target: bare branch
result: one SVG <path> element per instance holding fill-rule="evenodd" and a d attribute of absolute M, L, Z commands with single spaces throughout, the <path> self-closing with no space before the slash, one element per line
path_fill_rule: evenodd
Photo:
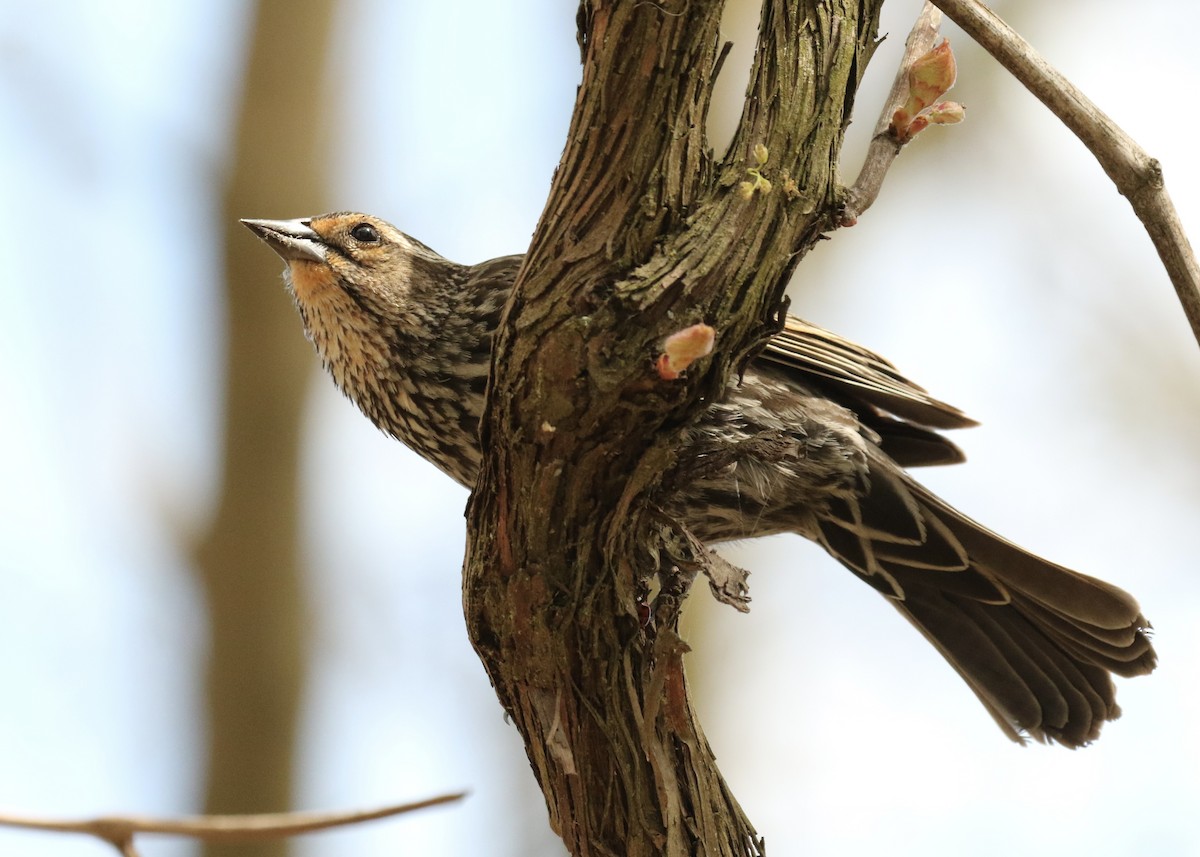
<path fill-rule="evenodd" d="M 914 61 L 932 48 L 937 37 L 941 21 L 941 13 L 927 0 L 908 37 L 892 88 L 884 104 L 878 120 L 862 167 L 857 178 L 847 194 L 844 209 L 844 222 L 851 223 L 871 206 L 877 197 L 888 170 L 904 145 L 890 131 L 893 116 L 898 108 L 905 103 L 908 95 L 908 71 Z"/>
<path fill-rule="evenodd" d="M 137 833 L 183 836 L 211 842 L 240 842 L 278 839 L 376 820 L 460 800 L 466 793 L 456 793 L 438 796 L 417 802 L 374 809 L 344 812 L 282 813 L 242 815 L 208 815 L 170 819 L 139 816 L 111 816 L 81 820 L 41 818 L 0 813 L 0 826 L 89 835 L 114 845 L 122 854 L 135 855 L 132 840 Z"/>
<path fill-rule="evenodd" d="M 982 46 L 1048 108 L 1083 142 L 1130 204 L 1145 227 L 1171 279 L 1195 337 L 1200 344 L 1200 266 L 1164 185 L 1160 163 L 1149 156 L 1109 117 L 1035 51 L 1033 47 L 983 4 L 973 0 L 933 0 L 934 4 Z"/>

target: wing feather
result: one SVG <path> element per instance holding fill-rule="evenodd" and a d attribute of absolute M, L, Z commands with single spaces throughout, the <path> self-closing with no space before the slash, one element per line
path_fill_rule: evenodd
<path fill-rule="evenodd" d="M 768 343 L 760 358 L 780 366 L 797 370 L 852 399 L 857 399 L 905 421 L 932 428 L 945 429 L 969 427 L 978 424 L 957 408 L 933 397 L 923 388 L 907 379 L 886 359 L 863 347 L 797 317 L 788 316 L 783 330 Z"/>

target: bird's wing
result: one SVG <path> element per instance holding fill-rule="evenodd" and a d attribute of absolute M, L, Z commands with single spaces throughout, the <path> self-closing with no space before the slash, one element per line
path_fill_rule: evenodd
<path fill-rule="evenodd" d="M 817 380 L 822 386 L 868 404 L 905 422 L 938 429 L 970 427 L 978 423 L 958 409 L 929 395 L 924 389 L 906 378 L 886 359 L 848 340 L 794 316 L 788 316 L 783 330 L 771 339 L 760 358 L 780 366 L 796 370 Z"/>

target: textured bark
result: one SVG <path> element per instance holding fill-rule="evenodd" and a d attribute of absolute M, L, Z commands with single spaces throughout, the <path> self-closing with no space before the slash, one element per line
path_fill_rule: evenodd
<path fill-rule="evenodd" d="M 873 48 L 879 4 L 766 1 L 741 124 L 724 159 L 710 153 L 703 133 L 718 56 L 721 3 L 616 1 L 581 4 L 579 20 L 585 67 L 566 148 L 495 348 L 481 476 L 470 505 L 463 597 L 471 637 L 501 700 L 523 737 L 556 830 L 574 855 L 760 855 L 764 847 L 719 774 L 688 697 L 676 618 L 704 552 L 654 502 L 694 463 L 678 460 L 678 430 L 722 390 L 729 374 L 775 329 L 785 285 L 802 255 L 836 222 L 841 195 L 835 167 L 859 76 Z M 653 367 L 666 336 L 700 321 L 716 328 L 716 350 L 675 381 L 662 380 Z M 769 153 L 761 173 L 773 186 L 744 195 L 759 144 Z M 662 589 L 649 597 L 656 574 Z"/>
<path fill-rule="evenodd" d="M 277 211 L 315 211 L 321 208 L 320 156 L 313 131 L 322 121 L 319 92 L 334 0 L 264 0 L 258 3 L 224 209 L 228 330 L 222 493 L 216 519 L 196 553 L 199 574 L 205 588 L 212 635 L 207 676 L 209 758 L 205 806 L 209 813 L 245 813 L 281 810 L 290 807 L 298 711 L 306 671 L 305 606 L 299 565 L 298 470 L 300 414 L 311 362 L 305 342 L 296 335 L 294 311 L 281 291 L 265 285 L 279 281 L 278 263 L 237 223 L 240 217 Z M 264 857 L 286 853 L 286 841 L 276 840 L 238 846 L 207 842 L 205 854 Z"/>

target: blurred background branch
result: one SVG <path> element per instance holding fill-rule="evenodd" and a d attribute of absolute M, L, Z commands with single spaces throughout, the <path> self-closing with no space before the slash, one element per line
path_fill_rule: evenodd
<path fill-rule="evenodd" d="M 439 796 L 412 803 L 359 811 L 308 813 L 280 813 L 241 815 L 213 815 L 178 818 L 155 818 L 139 816 L 112 816 L 82 820 L 23 817 L 0 814 L 0 825 L 56 833 L 84 834 L 110 844 L 129 857 L 137 857 L 135 838 L 141 834 L 155 834 L 190 838 L 209 843 L 285 842 L 286 838 L 393 817 L 461 800 L 465 795 L 460 793 Z M 240 853 L 250 853 L 244 847 Z"/>
<path fill-rule="evenodd" d="M 323 160 L 320 155 L 324 79 L 335 0 L 257 0 L 251 11 L 248 51 L 223 209 L 226 320 L 225 397 L 220 497 L 211 527 L 196 549 L 196 566 L 206 592 L 211 631 L 207 678 L 209 748 L 205 805 L 206 813 L 242 813 L 284 810 L 292 805 L 299 707 L 308 672 L 308 599 L 301 568 L 299 469 L 301 413 L 311 361 L 279 294 L 279 266 L 246 241 L 237 219 L 248 212 L 315 211 L 324 204 Z M 205 852 L 210 857 L 252 854 L 268 857 L 285 854 L 287 842 L 276 838 L 240 848 L 206 841 Z"/>

